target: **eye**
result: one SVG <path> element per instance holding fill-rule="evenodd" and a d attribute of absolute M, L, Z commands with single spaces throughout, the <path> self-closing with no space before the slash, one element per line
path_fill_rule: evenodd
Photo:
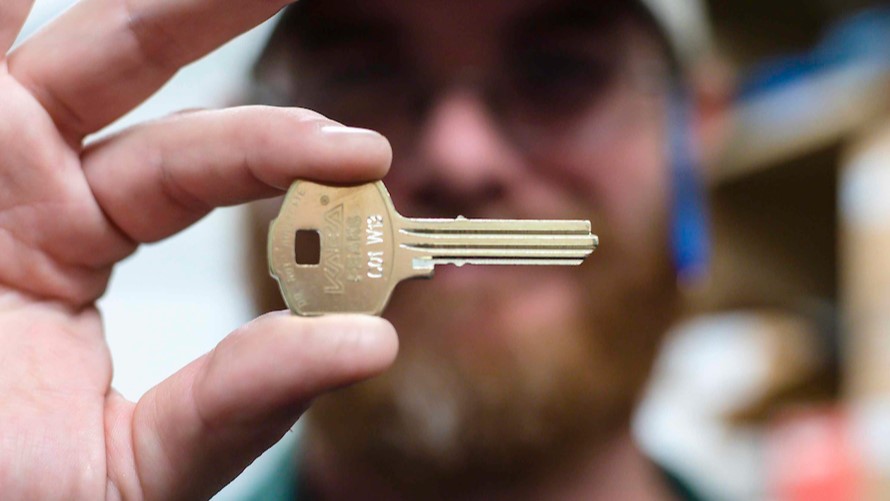
<path fill-rule="evenodd" d="M 562 109 L 588 104 L 600 96 L 613 78 L 615 71 L 614 65 L 600 57 L 566 50 L 541 48 L 524 51 L 518 55 L 511 68 L 511 84 L 518 97 L 530 104 L 555 107 Z"/>
<path fill-rule="evenodd" d="M 346 89 L 372 87 L 391 84 L 399 81 L 404 73 L 403 68 L 395 61 L 369 54 L 351 57 L 344 61 L 333 62 L 326 71 L 326 83 L 333 86 L 337 89 Z"/>
<path fill-rule="evenodd" d="M 380 120 L 387 116 L 411 113 L 417 100 L 420 84 L 413 66 L 397 52 L 354 47 L 353 50 L 330 54 L 318 59 L 312 70 L 317 72 L 316 80 L 312 86 L 316 93 L 311 105 L 332 118 L 358 126 L 373 128 L 381 127 Z"/>

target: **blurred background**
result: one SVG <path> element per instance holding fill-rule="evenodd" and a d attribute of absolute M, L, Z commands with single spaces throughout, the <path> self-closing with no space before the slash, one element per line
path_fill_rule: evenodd
<path fill-rule="evenodd" d="M 691 480 L 708 498 L 801 500 L 890 499 L 890 251 L 890 125 L 890 6 L 880 3 L 833 0 L 710 0 L 717 45 L 727 64 L 712 77 L 731 80 L 735 89 L 727 145 L 706 171 L 713 239 L 712 269 L 707 281 L 690 290 L 686 318 L 672 331 L 634 428 L 647 453 Z M 114 386 L 130 399 L 137 399 L 152 386 L 216 344 L 227 333 L 252 317 L 244 250 L 244 213 L 236 208 L 218 211 L 191 229 L 164 243 L 144 247 L 117 269 L 101 306 L 115 363 Z M 269 29 L 268 23 L 181 72 L 163 91 L 104 133 L 184 108 L 220 106 L 236 102 Z M 291 435 L 217 497 L 237 500 L 287 451 Z M 38 0 L 22 39 L 70 5 L 73 0 Z"/>
<path fill-rule="evenodd" d="M 652 454 L 688 473 L 715 499 L 890 499 L 890 257 L 885 250 L 890 238 L 890 10 L 886 4 L 848 1 L 782 2 L 716 0 L 709 3 L 720 48 L 727 58 L 736 90 L 727 148 L 707 170 L 714 251 L 708 283 L 690 293 L 688 319 L 676 327 L 637 422 L 638 436 Z"/>

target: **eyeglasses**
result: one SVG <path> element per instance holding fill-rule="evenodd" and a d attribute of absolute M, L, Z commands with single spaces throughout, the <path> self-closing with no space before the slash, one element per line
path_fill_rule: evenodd
<path fill-rule="evenodd" d="M 288 59 L 286 77 L 278 79 L 276 86 L 267 86 L 265 100 L 276 104 L 307 106 L 345 123 L 379 130 L 388 136 L 396 148 L 401 144 L 412 144 L 431 112 L 444 95 L 458 87 L 470 93 L 480 101 L 505 135 L 524 148 L 540 148 L 557 143 L 563 138 L 603 127 L 622 119 L 614 115 L 640 113 L 637 104 L 665 94 L 670 85 L 672 72 L 667 61 L 633 57 L 625 47 L 601 38 L 548 37 L 545 42 L 518 45 L 505 51 L 496 62 L 484 68 L 465 67 L 457 69 L 450 75 L 434 77 L 425 65 L 400 56 L 397 51 L 371 44 L 366 47 L 347 46 L 300 58 L 299 63 Z"/>

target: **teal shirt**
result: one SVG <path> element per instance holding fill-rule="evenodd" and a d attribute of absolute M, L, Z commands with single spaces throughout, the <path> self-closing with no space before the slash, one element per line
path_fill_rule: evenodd
<path fill-rule="evenodd" d="M 283 460 L 278 461 L 274 468 L 268 472 L 263 480 L 258 486 L 257 490 L 253 495 L 246 498 L 247 501 L 294 501 L 298 499 L 298 466 L 296 458 L 296 454 L 292 453 L 284 456 Z"/>
<path fill-rule="evenodd" d="M 247 498 L 248 501 L 311 501 L 311 496 L 301 493 L 298 476 L 298 466 L 297 454 L 288 454 L 283 461 L 279 462 L 260 484 L 255 494 Z M 705 501 L 704 497 L 700 496 L 691 485 L 669 470 L 662 467 L 659 467 L 669 485 L 679 501 Z"/>

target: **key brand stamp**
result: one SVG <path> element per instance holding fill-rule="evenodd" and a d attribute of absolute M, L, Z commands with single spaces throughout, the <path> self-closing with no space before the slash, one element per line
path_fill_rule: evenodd
<path fill-rule="evenodd" d="M 324 292 L 328 294 L 342 294 L 344 290 L 342 275 L 344 270 L 342 256 L 344 246 L 343 238 L 344 234 L 343 221 L 344 211 L 343 204 L 339 204 L 324 213 L 324 228 L 321 261 L 326 282 Z"/>
<path fill-rule="evenodd" d="M 376 214 L 368 217 L 366 231 L 367 237 L 366 241 L 369 248 L 373 246 L 382 246 L 384 234 L 384 219 L 382 215 Z M 368 258 L 367 265 L 368 267 L 367 276 L 372 279 L 381 279 L 384 275 L 384 252 L 381 250 L 368 250 L 367 254 Z"/>
<path fill-rule="evenodd" d="M 346 235 L 345 254 L 346 280 L 353 283 L 358 283 L 363 279 L 362 270 L 362 244 L 361 240 L 362 234 L 362 218 L 359 216 L 348 216 L 346 223 Z"/>
<path fill-rule="evenodd" d="M 357 283 L 363 279 L 362 236 L 362 219 L 358 216 L 346 216 L 345 206 L 341 203 L 324 213 L 324 241 L 322 247 L 322 253 L 321 262 L 326 283 L 323 291 L 327 294 L 343 294 L 345 290 L 344 280 L 348 282 Z"/>

